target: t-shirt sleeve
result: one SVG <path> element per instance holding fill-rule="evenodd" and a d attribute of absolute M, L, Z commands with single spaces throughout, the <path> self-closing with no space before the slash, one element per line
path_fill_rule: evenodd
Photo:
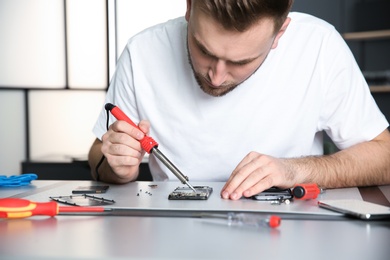
<path fill-rule="evenodd" d="M 115 72 L 111 80 L 109 88 L 108 88 L 105 100 L 105 104 L 107 103 L 111 103 L 117 106 L 135 122 L 138 122 L 138 117 L 135 99 L 134 96 L 133 77 L 130 47 L 129 42 L 118 60 Z M 103 107 L 93 128 L 93 133 L 101 140 L 102 136 L 107 130 L 107 113 L 103 105 Z M 112 124 L 116 119 L 110 114 L 108 114 L 109 120 L 108 125 Z"/>
<path fill-rule="evenodd" d="M 361 142 L 371 140 L 385 130 L 389 125 L 385 117 L 378 107 L 360 70 L 352 53 L 347 45 L 338 32 L 335 29 L 329 36 L 323 47 L 320 58 L 323 59 L 324 81 L 324 90 L 325 100 L 321 115 L 320 125 L 319 128 L 324 130 L 341 150 Z"/>

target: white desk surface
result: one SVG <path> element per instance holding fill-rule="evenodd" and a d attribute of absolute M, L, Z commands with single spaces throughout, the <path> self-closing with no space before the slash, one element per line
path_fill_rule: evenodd
<path fill-rule="evenodd" d="M 388 260 L 390 255 L 390 221 L 366 221 L 343 218 L 338 214 L 317 207 L 317 200 L 303 201 L 295 201 L 289 204 L 275 205 L 268 203 L 249 200 L 230 201 L 221 199 L 219 193 L 223 183 L 193 183 L 193 185 L 208 185 L 214 187 L 214 192 L 208 201 L 171 201 L 167 199 L 169 192 L 181 184 L 177 182 L 150 183 L 146 182 L 137 182 L 124 185 L 111 185 L 106 194 L 96 195 L 117 201 L 109 208 L 115 208 L 123 216 L 60 216 L 52 217 L 37 216 L 25 219 L 0 220 L 0 259 L 254 259 L 381 259 Z M 266 228 L 230 227 L 226 225 L 210 223 L 204 219 L 189 217 L 161 217 L 158 212 L 210 212 L 228 212 L 232 211 L 247 212 L 259 212 L 265 215 L 275 213 L 282 216 L 281 226 L 275 229 Z M 0 197 L 16 197 L 40 202 L 49 201 L 49 196 L 71 195 L 71 190 L 78 186 L 83 186 L 94 183 L 87 181 L 34 181 L 31 186 L 16 188 L 0 188 Z M 325 191 L 318 199 L 362 199 L 356 188 Z M 390 199 L 390 186 L 380 186 L 385 197 Z M 142 215 L 136 216 L 124 216 L 135 211 Z M 158 184 L 156 189 L 149 188 L 149 184 Z M 141 216 L 149 210 L 153 212 L 147 216 Z"/>

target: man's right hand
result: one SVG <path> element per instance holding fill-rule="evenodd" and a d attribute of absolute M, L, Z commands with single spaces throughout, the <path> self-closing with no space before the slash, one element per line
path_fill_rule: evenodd
<path fill-rule="evenodd" d="M 139 129 L 124 121 L 119 120 L 114 122 L 106 133 L 102 137 L 102 141 L 96 140 L 91 148 L 89 156 L 90 164 L 94 172 L 96 166 L 102 155 L 104 155 L 106 159 L 99 168 L 99 174 L 100 180 L 108 182 L 123 183 L 134 181 L 138 176 L 139 166 L 145 153 L 141 146 L 139 141 L 142 140 L 146 133 L 148 133 L 150 128 L 150 123 L 145 120 L 141 121 L 139 125 Z"/>

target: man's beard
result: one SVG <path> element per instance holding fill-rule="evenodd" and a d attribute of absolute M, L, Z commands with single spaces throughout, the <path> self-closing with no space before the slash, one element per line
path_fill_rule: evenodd
<path fill-rule="evenodd" d="M 216 88 L 212 88 L 208 86 L 205 82 L 209 82 L 211 85 L 211 81 L 208 76 L 209 75 L 203 75 L 200 73 L 196 72 L 193 66 L 193 65 L 189 51 L 188 44 L 187 42 L 187 54 L 189 63 L 193 72 L 195 78 L 197 82 L 200 87 L 205 93 L 215 97 L 220 97 L 225 95 L 235 89 L 239 84 L 233 83 L 235 82 L 227 83 L 223 83 L 220 87 Z"/>

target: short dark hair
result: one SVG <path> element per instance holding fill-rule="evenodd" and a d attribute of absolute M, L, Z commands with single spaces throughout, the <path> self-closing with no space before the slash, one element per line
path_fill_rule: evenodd
<path fill-rule="evenodd" d="M 193 5 L 207 15 L 211 17 L 221 24 L 226 30 L 235 30 L 240 32 L 244 32 L 261 19 L 266 18 L 270 18 L 274 20 L 274 32 L 277 33 L 285 21 L 293 3 L 293 0 L 193 0 Z"/>

